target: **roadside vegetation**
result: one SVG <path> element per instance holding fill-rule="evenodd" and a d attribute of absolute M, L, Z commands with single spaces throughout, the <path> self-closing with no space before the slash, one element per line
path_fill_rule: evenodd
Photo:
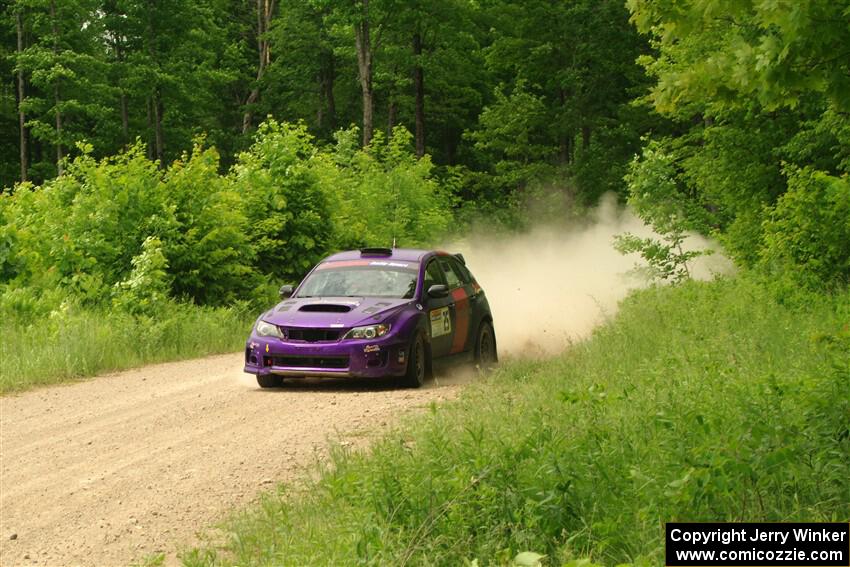
<path fill-rule="evenodd" d="M 244 339 L 255 315 L 239 308 L 224 307 L 220 308 L 200 307 L 181 304 L 170 304 L 160 308 L 152 315 L 142 316 L 102 309 L 86 309 L 70 308 L 51 312 L 43 319 L 29 324 L 9 322 L 0 324 L 3 339 L 0 345 L 0 393 L 9 393 L 109 371 L 130 368 L 152 363 L 237 351 L 244 347 Z"/>
<path fill-rule="evenodd" d="M 766 285 L 744 278 L 653 288 L 634 293 L 623 304 L 615 320 L 597 330 L 591 338 L 550 361 L 511 361 L 485 380 L 467 388 L 458 402 L 428 408 L 362 453 L 338 447 L 313 480 L 274 492 L 227 524 L 228 541 L 220 548 L 199 548 L 183 555 L 185 565 L 301 565 L 510 564 L 519 553 L 530 551 L 547 556 L 546 566 L 589 557 L 597 564 L 663 564 L 664 521 L 842 521 L 850 515 L 850 333 L 850 293 L 829 296 L 801 293 L 779 299 Z"/>

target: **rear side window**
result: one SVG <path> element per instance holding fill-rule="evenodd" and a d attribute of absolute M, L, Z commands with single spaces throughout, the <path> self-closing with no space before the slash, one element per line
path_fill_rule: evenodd
<path fill-rule="evenodd" d="M 449 289 L 454 289 L 463 285 L 462 277 L 458 270 L 453 265 L 450 259 L 446 257 L 440 257 L 439 262 L 448 285 Z"/>
<path fill-rule="evenodd" d="M 473 279 L 471 274 L 464 264 L 454 258 L 449 258 L 450 262 L 455 271 L 458 275 L 463 285 L 471 284 Z"/>

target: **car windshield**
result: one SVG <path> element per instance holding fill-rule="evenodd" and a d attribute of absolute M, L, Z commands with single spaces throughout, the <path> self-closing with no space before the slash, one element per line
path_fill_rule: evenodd
<path fill-rule="evenodd" d="M 379 297 L 413 299 L 416 287 L 419 264 L 408 262 L 374 261 L 362 261 L 351 261 L 327 262 L 319 265 L 307 278 L 298 291 L 296 297 L 339 297 L 343 296 L 364 297 Z"/>

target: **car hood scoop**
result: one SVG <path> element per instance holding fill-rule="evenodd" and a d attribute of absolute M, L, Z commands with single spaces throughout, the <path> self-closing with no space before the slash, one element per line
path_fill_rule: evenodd
<path fill-rule="evenodd" d="M 327 303 L 312 303 L 300 306 L 298 310 L 304 312 L 318 312 L 341 313 L 346 313 L 352 310 L 353 306 L 351 305 L 346 305 Z"/>

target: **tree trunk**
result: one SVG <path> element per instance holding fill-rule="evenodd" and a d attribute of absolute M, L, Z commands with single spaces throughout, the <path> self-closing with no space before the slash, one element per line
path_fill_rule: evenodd
<path fill-rule="evenodd" d="M 26 95 L 25 80 L 23 70 L 19 67 L 17 74 L 18 106 L 19 127 L 20 141 L 20 176 L 21 182 L 26 182 L 28 178 L 28 132 L 25 125 L 26 121 L 26 116 L 22 106 Z M 23 51 L 23 24 L 21 12 L 19 10 L 16 14 L 17 48 L 17 53 L 20 55 Z"/>
<path fill-rule="evenodd" d="M 316 128 L 320 131 L 322 131 L 324 124 L 325 98 L 324 77 L 324 71 L 321 67 L 315 77 L 318 88 L 318 103 L 316 111 Z"/>
<path fill-rule="evenodd" d="M 122 147 L 126 150 L 129 144 L 129 112 L 127 94 L 123 86 L 120 91 L 120 106 L 122 126 Z M 113 33 L 113 43 L 116 60 L 121 64 L 119 68 L 123 68 L 124 59 L 124 55 L 119 32 Z"/>
<path fill-rule="evenodd" d="M 425 124 L 424 101 L 424 82 L 423 69 L 421 65 L 420 59 L 422 52 L 422 47 L 421 34 L 417 31 L 413 37 L 413 53 L 415 57 L 414 77 L 415 103 L 415 149 L 417 157 L 421 158 L 425 153 Z"/>
<path fill-rule="evenodd" d="M 154 126 L 153 111 L 153 99 L 150 94 L 146 99 L 147 127 L 147 151 L 146 153 L 149 160 L 153 161 L 155 157 L 154 150 L 155 152 L 155 138 L 151 139 L 151 133 L 155 130 Z"/>
<path fill-rule="evenodd" d="M 122 136 L 124 148 L 126 149 L 129 143 L 129 113 L 127 95 L 123 88 L 121 91 L 121 96 L 120 100 L 121 104 L 122 132 Z"/>
<path fill-rule="evenodd" d="M 323 53 L 321 60 L 321 65 L 319 85 L 320 95 L 320 101 L 318 113 L 318 128 L 321 130 L 325 125 L 330 130 L 334 130 L 336 127 L 334 88 L 335 74 L 335 60 L 332 52 L 328 51 Z"/>
<path fill-rule="evenodd" d="M 163 170 L 165 166 L 164 157 L 164 139 L 162 123 L 163 115 L 163 104 L 159 87 L 157 87 L 154 92 L 152 104 L 153 109 L 155 133 L 156 153 L 156 158 L 159 162 L 159 167 Z"/>
<path fill-rule="evenodd" d="M 362 96 L 362 120 L 363 124 L 362 139 L 363 146 L 368 146 L 373 136 L 373 96 L 372 73 L 372 55 L 368 13 L 368 0 L 361 0 L 362 6 L 362 19 L 355 26 L 355 37 L 358 65 L 359 79 Z"/>
<path fill-rule="evenodd" d="M 60 109 L 61 98 L 58 83 L 54 87 L 55 120 L 56 136 L 56 155 L 57 171 L 59 175 L 62 175 L 63 171 L 62 161 L 64 157 L 64 152 L 61 140 L 63 132 L 63 124 L 62 115 Z"/>
<path fill-rule="evenodd" d="M 563 164 L 571 164 L 573 161 L 573 134 L 562 134 L 559 145 L 560 161 Z"/>
<path fill-rule="evenodd" d="M 62 144 L 63 124 L 63 120 L 60 107 L 61 101 L 58 78 L 54 86 L 54 102 L 55 118 L 56 140 L 56 162 L 58 175 L 62 175 L 63 171 L 62 161 L 64 157 L 64 152 Z M 53 51 L 54 57 L 58 57 L 59 50 L 58 35 L 58 29 L 56 21 L 56 14 L 55 1 L 51 0 L 50 5 L 50 12 L 53 37 Z"/>
<path fill-rule="evenodd" d="M 396 125 L 398 110 L 398 106 L 396 101 L 392 97 L 388 107 L 387 135 L 388 140 L 392 139 L 393 129 Z"/>
<path fill-rule="evenodd" d="M 258 65 L 256 80 L 244 103 L 245 109 L 243 116 L 242 127 L 242 133 L 245 134 L 251 129 L 253 120 L 253 109 L 250 107 L 259 100 L 260 90 L 260 82 L 263 77 L 266 68 L 270 63 L 270 45 L 266 34 L 270 28 L 272 16 L 275 8 L 275 0 L 256 0 L 257 18 L 257 31 Z"/>
<path fill-rule="evenodd" d="M 565 89 L 561 88 L 559 91 L 559 99 L 562 110 L 562 115 L 560 119 L 559 146 L 559 162 L 562 164 L 568 164 L 572 163 L 572 134 L 566 131 L 565 130 L 565 120 L 563 117 L 564 110 L 566 106 L 567 96 Z"/>
<path fill-rule="evenodd" d="M 582 137 L 582 150 L 584 151 L 588 150 L 590 145 L 591 139 L 591 127 L 587 125 L 583 125 L 581 129 Z"/>

